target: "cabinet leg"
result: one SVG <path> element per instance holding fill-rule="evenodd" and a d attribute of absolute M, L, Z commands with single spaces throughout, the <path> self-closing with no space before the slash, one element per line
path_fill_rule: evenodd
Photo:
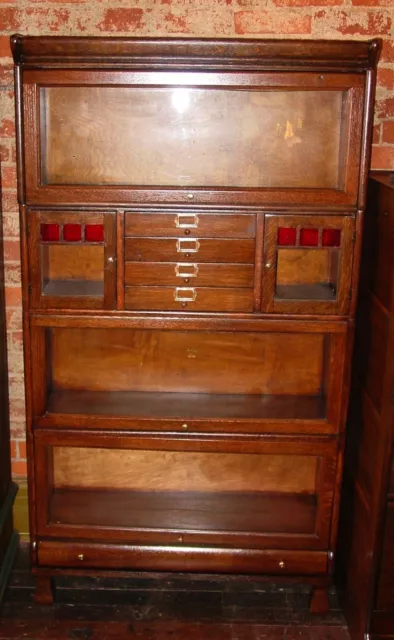
<path fill-rule="evenodd" d="M 329 612 L 330 608 L 329 600 L 328 595 L 328 589 L 325 587 L 313 587 L 310 605 L 310 613 L 315 614 L 325 614 Z"/>
<path fill-rule="evenodd" d="M 44 605 L 48 605 L 53 604 L 54 596 L 54 588 L 53 579 L 48 576 L 36 576 L 36 587 L 34 595 L 34 601 L 38 604 Z"/>

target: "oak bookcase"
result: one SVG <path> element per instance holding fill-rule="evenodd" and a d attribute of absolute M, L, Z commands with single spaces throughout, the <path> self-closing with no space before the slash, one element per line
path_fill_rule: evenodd
<path fill-rule="evenodd" d="M 61 572 L 93 573 L 119 569 L 259 573 L 280 580 L 305 581 L 313 585 L 312 611 L 325 611 L 335 552 L 354 314 L 379 41 L 364 42 L 225 40 L 176 40 L 13 36 L 12 46 L 16 67 L 19 179 L 22 238 L 32 564 L 37 577 L 36 600 L 52 601 L 51 578 Z"/>

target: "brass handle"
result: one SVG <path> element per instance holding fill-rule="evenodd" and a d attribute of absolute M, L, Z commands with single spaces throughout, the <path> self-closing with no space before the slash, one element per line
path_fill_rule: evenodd
<path fill-rule="evenodd" d="M 195 288 L 180 287 L 176 287 L 174 294 L 174 297 L 175 301 L 184 302 L 188 302 L 195 301 L 197 296 L 197 293 Z"/>
<path fill-rule="evenodd" d="M 79 560 L 82 561 L 84 560 L 84 554 L 79 554 L 78 557 Z"/>
<path fill-rule="evenodd" d="M 199 251 L 200 245 L 199 241 L 195 239 L 188 239 L 182 238 L 177 240 L 177 245 L 176 243 L 177 251 L 177 252 L 182 253 L 196 253 Z"/>
<path fill-rule="evenodd" d="M 279 561 L 279 566 L 282 570 L 285 566 L 285 565 L 284 561 Z"/>
<path fill-rule="evenodd" d="M 196 277 L 198 273 L 199 270 L 197 264 L 193 263 L 177 263 L 175 267 L 175 273 L 177 277 L 183 278 Z"/>
<path fill-rule="evenodd" d="M 177 228 L 186 228 L 184 229 L 196 228 L 198 227 L 199 219 L 197 215 L 195 214 L 177 214 L 175 217 L 175 224 Z M 191 219 L 191 222 L 187 222 L 187 219 Z"/>

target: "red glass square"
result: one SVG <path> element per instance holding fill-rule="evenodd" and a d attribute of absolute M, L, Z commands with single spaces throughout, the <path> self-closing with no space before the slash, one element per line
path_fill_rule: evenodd
<path fill-rule="evenodd" d="M 54 242 L 59 241 L 60 237 L 60 228 L 58 224 L 43 223 L 45 224 L 41 224 L 40 231 L 42 241 L 50 242 Z"/>
<path fill-rule="evenodd" d="M 294 246 L 296 243 L 296 239 L 297 231 L 295 227 L 290 228 L 280 227 L 278 230 L 278 235 L 277 242 L 278 246 Z"/>
<path fill-rule="evenodd" d="M 341 229 L 323 229 L 322 236 L 322 245 L 330 247 L 339 247 L 341 243 Z"/>
<path fill-rule="evenodd" d="M 81 240 L 82 236 L 82 228 L 80 224 L 65 224 L 63 227 L 63 240 L 67 242 L 77 242 Z"/>
<path fill-rule="evenodd" d="M 306 228 L 300 230 L 300 246 L 317 246 L 318 244 L 319 231 L 315 228 Z"/>
<path fill-rule="evenodd" d="M 101 224 L 89 224 L 85 226 L 85 240 L 88 242 L 104 242 L 104 226 Z"/>

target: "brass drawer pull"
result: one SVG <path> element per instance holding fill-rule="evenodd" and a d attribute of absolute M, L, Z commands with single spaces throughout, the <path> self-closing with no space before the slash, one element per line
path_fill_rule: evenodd
<path fill-rule="evenodd" d="M 175 273 L 177 277 L 183 278 L 196 277 L 199 270 L 197 264 L 193 263 L 177 263 L 175 267 Z"/>
<path fill-rule="evenodd" d="M 198 227 L 199 219 L 197 215 L 195 214 L 177 214 L 175 217 L 175 224 L 177 228 L 183 228 L 187 229 L 196 228 Z M 187 223 L 187 219 L 191 219 L 192 221 Z"/>
<path fill-rule="evenodd" d="M 194 239 L 186 239 L 182 238 L 177 240 L 177 252 L 182 253 L 196 253 L 199 251 L 200 245 L 199 241 Z"/>
<path fill-rule="evenodd" d="M 195 288 L 180 287 L 176 287 L 174 294 L 174 297 L 175 301 L 184 302 L 188 302 L 195 301 L 197 296 L 197 293 Z"/>

